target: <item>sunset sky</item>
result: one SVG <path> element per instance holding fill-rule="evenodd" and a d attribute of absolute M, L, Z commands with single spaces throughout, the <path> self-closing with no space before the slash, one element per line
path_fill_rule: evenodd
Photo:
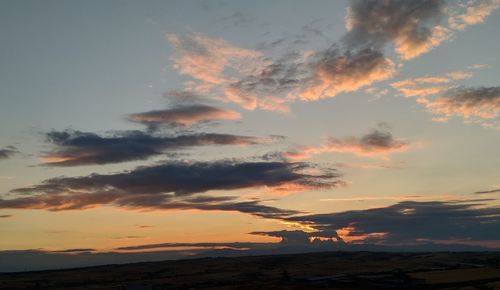
<path fill-rule="evenodd" d="M 437 0 L 401 1 L 113 1 L 12 0 L 0 2 L 0 251 L 79 252 L 101 253 L 137 245 L 142 250 L 156 244 L 183 243 L 182 247 L 215 247 L 234 242 L 275 243 L 290 233 L 358 244 L 411 245 L 422 243 L 471 245 L 500 248 L 500 32 L 500 0 L 441 1 Z"/>

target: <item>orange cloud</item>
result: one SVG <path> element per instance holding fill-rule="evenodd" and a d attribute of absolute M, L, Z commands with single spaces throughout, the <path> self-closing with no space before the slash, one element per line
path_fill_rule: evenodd
<path fill-rule="evenodd" d="M 406 97 L 420 97 L 425 96 L 434 95 L 447 90 L 450 88 L 446 86 L 435 86 L 431 87 L 415 87 L 405 88 L 403 87 L 398 90 Z"/>
<path fill-rule="evenodd" d="M 415 36 L 409 33 L 404 33 L 400 35 L 394 39 L 395 49 L 401 59 L 405 60 L 409 60 L 414 58 L 430 50 L 450 38 L 451 34 L 450 30 L 442 26 L 437 26 L 432 28 L 430 36 L 426 38 L 422 39 Z"/>
<path fill-rule="evenodd" d="M 250 93 L 234 87 L 231 86 L 224 90 L 225 96 L 228 100 L 233 102 L 248 110 L 253 110 L 257 108 L 257 97 Z"/>
<path fill-rule="evenodd" d="M 353 224 L 349 225 L 349 226 L 337 229 L 336 231 L 340 239 L 346 243 L 353 243 L 362 242 L 366 240 L 381 239 L 383 239 L 386 235 L 387 237 L 387 233 L 381 232 L 376 232 L 364 234 L 357 233 L 355 226 Z"/>
<path fill-rule="evenodd" d="M 448 20 L 451 27 L 460 30 L 464 30 L 467 26 L 479 24 L 484 22 L 488 16 L 492 14 L 494 10 L 498 9 L 500 6 L 500 0 L 483 0 L 481 1 L 469 1 L 465 12 L 453 11 Z"/>
<path fill-rule="evenodd" d="M 235 47 L 222 39 L 210 38 L 200 33 L 190 32 L 186 35 L 182 36 L 168 33 L 167 38 L 174 49 L 174 55 L 172 59 L 174 63 L 173 67 L 182 74 L 188 75 L 196 79 L 209 84 L 219 85 L 229 81 L 229 77 L 224 74 L 225 68 L 232 68 L 242 72 L 250 72 L 262 55 L 257 51 Z"/>
<path fill-rule="evenodd" d="M 209 121 L 228 120 L 238 120 L 241 116 L 238 112 L 229 110 L 222 109 L 205 105 L 190 105 L 188 106 L 182 106 L 169 109 L 152 111 L 134 114 L 130 115 L 128 119 L 133 122 L 149 125 L 154 125 L 165 124 L 172 125 L 191 126 L 195 124 Z"/>
<path fill-rule="evenodd" d="M 444 75 L 438 76 L 422 77 L 416 78 L 412 78 L 392 83 L 391 86 L 397 90 L 401 93 L 406 97 L 424 97 L 438 94 L 447 90 L 451 88 L 450 86 L 431 86 L 421 87 L 422 84 L 442 84 L 449 83 L 455 80 L 459 80 L 466 79 L 472 77 L 473 73 L 466 71 L 452 71 Z"/>
<path fill-rule="evenodd" d="M 366 49 L 354 54 L 339 54 L 335 51 L 328 51 L 315 62 L 313 72 L 314 77 L 310 84 L 298 92 L 300 99 L 308 101 L 316 100 L 327 97 L 332 97 L 343 92 L 352 92 L 369 85 L 375 82 L 387 79 L 393 76 L 395 72 L 395 64 L 381 53 L 370 49 Z"/>
<path fill-rule="evenodd" d="M 446 75 L 455 80 L 459 80 L 471 78 L 474 75 L 470 72 L 464 71 L 452 71 L 454 72 L 450 72 Z"/>

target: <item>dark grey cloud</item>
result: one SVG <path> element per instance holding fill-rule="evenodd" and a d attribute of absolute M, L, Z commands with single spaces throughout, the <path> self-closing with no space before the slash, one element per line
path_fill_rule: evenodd
<path fill-rule="evenodd" d="M 475 194 L 484 194 L 493 193 L 500 192 L 500 189 L 492 189 L 494 190 L 479 191 L 475 192 Z"/>
<path fill-rule="evenodd" d="M 11 199 L 0 199 L 0 208 L 24 208 L 43 209 L 55 211 L 59 210 L 84 209 L 107 204 L 130 209 L 147 209 L 154 210 L 187 209 L 235 211 L 271 218 L 279 218 L 299 213 L 293 210 L 286 210 L 264 205 L 257 200 L 238 200 L 234 197 L 195 195 L 209 191 L 225 191 L 250 188 L 265 187 L 278 190 L 287 190 L 287 188 L 321 189 L 332 188 L 341 183 L 338 173 L 332 170 L 314 168 L 317 174 L 307 173 L 314 167 L 306 163 L 218 161 L 212 162 L 192 162 L 170 161 L 152 166 L 140 167 L 130 171 L 112 174 L 95 174 L 79 177 L 59 177 L 46 180 L 32 187 L 13 189 L 11 193 L 26 195 Z"/>
<path fill-rule="evenodd" d="M 50 251 L 50 253 L 74 253 L 91 252 L 96 251 L 95 249 L 91 248 L 77 248 L 73 249 L 67 249 L 54 251 Z"/>
<path fill-rule="evenodd" d="M 120 247 L 115 250 L 125 251 L 148 250 L 166 248 L 194 247 L 209 248 L 223 248 L 246 249 L 270 244 L 268 243 L 262 243 L 240 242 L 230 242 L 226 243 L 168 243 L 148 244 L 132 246 Z"/>
<path fill-rule="evenodd" d="M 348 9 L 348 15 L 346 19 L 346 25 L 349 31 L 344 38 L 344 42 L 351 47 L 372 47 L 378 50 L 382 50 L 387 43 L 393 42 L 397 53 L 404 59 L 411 59 L 427 51 L 437 45 L 448 37 L 449 33 L 444 27 L 439 25 L 445 17 L 445 12 L 446 2 L 443 0 L 433 0 L 401 1 L 395 0 L 383 1 L 361 0 L 351 0 Z"/>
<path fill-rule="evenodd" d="M 408 143 L 401 141 L 395 139 L 392 134 L 388 131 L 384 131 L 375 129 L 369 133 L 363 136 L 359 139 L 359 143 L 362 147 L 369 148 L 375 148 L 380 150 L 384 150 L 398 148 L 402 146 L 407 146 Z"/>
<path fill-rule="evenodd" d="M 197 104 L 185 105 L 162 110 L 157 110 L 133 114 L 128 117 L 130 121 L 146 125 L 153 128 L 162 125 L 177 127 L 181 126 L 182 127 L 190 126 L 201 123 L 205 123 L 213 121 L 230 120 L 235 120 L 240 118 L 240 114 L 234 111 L 217 108 L 212 106 Z"/>
<path fill-rule="evenodd" d="M 300 213 L 299 211 L 282 209 L 264 205 L 258 200 L 242 201 L 238 201 L 236 197 L 205 197 L 205 201 L 201 201 L 196 198 L 178 197 L 174 197 L 162 194 L 140 194 L 134 195 L 102 193 L 73 193 L 69 194 L 43 194 L 35 196 L 21 197 L 5 200 L 0 200 L 0 208 L 35 209 L 41 209 L 53 211 L 72 210 L 79 210 L 108 205 L 134 210 L 193 210 L 193 209 L 205 211 L 230 211 L 244 213 L 266 218 L 281 218 Z M 213 201 L 206 201 L 211 198 Z"/>
<path fill-rule="evenodd" d="M 431 112 L 442 116 L 446 119 L 454 116 L 458 116 L 466 119 L 473 118 L 484 119 L 482 120 L 494 119 L 500 116 L 500 86 L 495 87 L 461 87 L 450 89 L 434 100 L 422 100 L 421 103 Z"/>
<path fill-rule="evenodd" d="M 487 206 L 486 200 L 471 200 L 469 201 L 456 201 L 444 202 L 436 201 L 426 202 L 406 201 L 385 207 L 362 210 L 357 210 L 328 214 L 318 214 L 288 218 L 292 221 L 309 223 L 319 230 L 329 232 L 349 228 L 349 237 L 366 237 L 365 242 L 373 242 L 389 244 L 441 241 L 462 242 L 500 241 L 500 207 Z"/>
<path fill-rule="evenodd" d="M 146 237 L 144 236 L 131 235 L 127 236 L 124 236 L 112 237 L 109 239 L 118 240 L 122 240 L 137 239 L 141 239 Z"/>
<path fill-rule="evenodd" d="M 131 209 L 175 210 L 176 209 L 188 210 L 193 209 L 204 211 L 230 211 L 244 213 L 266 218 L 281 218 L 300 213 L 300 211 L 283 209 L 275 207 L 263 205 L 259 200 L 240 201 L 235 197 L 219 197 L 205 196 L 203 201 L 196 198 L 187 198 L 185 197 L 171 198 L 155 194 L 157 195 L 130 196 L 116 200 L 115 205 Z M 213 199 L 213 201 L 208 201 L 208 199 Z"/>
<path fill-rule="evenodd" d="M 55 147 L 52 151 L 44 153 L 44 157 L 47 162 L 43 165 L 56 166 L 72 166 L 96 164 L 104 164 L 146 159 L 150 157 L 168 153 L 167 151 L 179 150 L 197 146 L 218 145 L 254 145 L 262 142 L 262 139 L 254 137 L 225 134 L 205 133 L 192 134 L 188 135 L 167 136 L 150 134 L 140 131 L 125 131 L 117 132 L 109 136 L 103 136 L 93 133 L 74 131 L 53 131 L 46 134 L 49 143 Z"/>
<path fill-rule="evenodd" d="M 8 145 L 10 146 L 3 147 L 5 148 L 0 148 L 0 160 L 7 159 L 20 152 L 18 150 L 16 147 L 12 146 Z"/>
<path fill-rule="evenodd" d="M 49 179 L 33 187 L 16 189 L 12 192 L 23 193 L 39 192 L 52 193 L 74 191 L 86 191 L 101 192 L 106 189 L 114 192 L 135 194 L 162 193 L 174 193 L 178 195 L 186 195 L 205 192 L 211 190 L 230 190 L 262 186 L 274 187 L 289 183 L 320 188 L 329 188 L 337 185 L 339 174 L 335 171 L 325 169 L 317 175 L 305 173 L 305 171 L 311 169 L 312 165 L 305 163 L 271 162 L 245 162 L 226 160 L 228 161 L 200 162 L 169 161 L 151 166 L 138 167 L 134 170 L 113 174 L 93 174 L 81 177 L 60 177 Z"/>

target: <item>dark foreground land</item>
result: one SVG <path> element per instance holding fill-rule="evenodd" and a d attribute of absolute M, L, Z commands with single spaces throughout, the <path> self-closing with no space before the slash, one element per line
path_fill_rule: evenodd
<path fill-rule="evenodd" d="M 128 289 L 134 290 L 151 289 L 364 289 L 454 289 L 473 290 L 500 289 L 500 253 L 385 253 L 363 252 L 326 252 L 321 253 L 225 258 L 212 258 L 102 266 L 77 269 L 0 274 L 0 289 Z"/>

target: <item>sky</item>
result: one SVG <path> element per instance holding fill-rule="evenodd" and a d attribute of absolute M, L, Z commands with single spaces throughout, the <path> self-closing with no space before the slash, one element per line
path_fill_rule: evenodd
<path fill-rule="evenodd" d="M 27 269 L 17 257 L 27 253 L 41 257 L 40 268 L 69 265 L 79 257 L 91 264 L 154 259 L 159 248 L 164 258 L 190 257 L 208 250 L 232 249 L 242 253 L 288 243 L 312 248 L 315 241 L 343 247 L 378 246 L 399 248 L 421 246 L 500 248 L 500 154 L 500 61 L 499 56 L 500 0 L 340 1 L 111 1 L 0 1 L 0 236 L 0 256 L 6 257 L 0 270 Z"/>

